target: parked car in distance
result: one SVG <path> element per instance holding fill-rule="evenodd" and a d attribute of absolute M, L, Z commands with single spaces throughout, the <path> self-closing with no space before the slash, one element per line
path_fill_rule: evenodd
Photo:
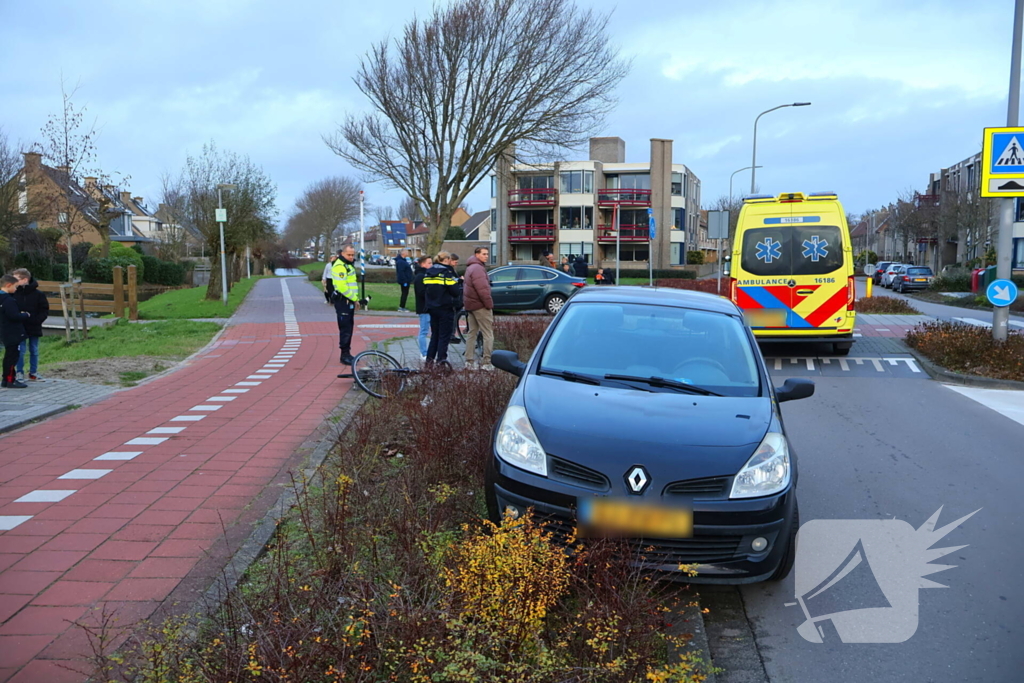
<path fill-rule="evenodd" d="M 892 280 L 896 273 L 897 268 L 906 264 L 893 262 L 889 264 L 882 275 L 880 284 L 884 287 L 889 288 L 892 284 Z"/>
<path fill-rule="evenodd" d="M 876 264 L 876 269 L 872 277 L 874 285 L 881 285 L 881 278 L 885 271 L 893 262 L 882 261 Z"/>
<path fill-rule="evenodd" d="M 525 265 L 512 265 L 495 268 L 488 273 L 495 310 L 544 310 L 551 314 L 557 313 L 571 296 L 586 285 L 586 279 L 572 276 L 548 267 Z"/>
<path fill-rule="evenodd" d="M 902 293 L 907 291 L 925 289 L 929 287 L 934 277 L 934 274 L 930 267 L 922 266 L 903 266 L 895 276 L 892 288 L 897 292 Z"/>
<path fill-rule="evenodd" d="M 575 526 L 583 536 L 617 536 L 626 539 L 638 566 L 681 579 L 679 564 L 696 564 L 697 576 L 686 581 L 740 584 L 785 578 L 792 568 L 799 518 L 796 495 L 797 460 L 786 434 L 778 403 L 812 396 L 815 384 L 806 378 L 791 378 L 775 389 L 760 351 L 740 308 L 726 298 L 700 292 L 622 286 L 585 288 L 567 301 L 526 364 L 511 351 L 494 351 L 494 366 L 521 377 L 495 430 L 485 472 L 487 508 L 492 518 L 525 513 L 530 508 L 557 538 L 570 535 Z"/>

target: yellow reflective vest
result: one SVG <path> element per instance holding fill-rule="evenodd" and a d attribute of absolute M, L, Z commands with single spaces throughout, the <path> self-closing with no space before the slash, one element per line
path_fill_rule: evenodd
<path fill-rule="evenodd" d="M 353 302 L 358 302 L 359 298 L 358 289 L 357 272 L 354 264 L 350 263 L 339 257 L 334 263 L 331 270 L 331 276 L 333 281 L 334 289 L 346 298 Z"/>

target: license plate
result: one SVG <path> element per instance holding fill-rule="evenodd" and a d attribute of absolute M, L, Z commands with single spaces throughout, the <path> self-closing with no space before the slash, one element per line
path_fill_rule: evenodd
<path fill-rule="evenodd" d="M 917 282 L 927 282 L 927 279 L 925 278 L 915 278 L 914 281 Z"/>
<path fill-rule="evenodd" d="M 597 498 L 581 498 L 578 503 L 577 512 L 580 536 L 633 536 L 667 538 L 677 538 L 690 537 L 692 533 L 692 509 L 680 506 L 676 507 L 657 504 L 639 503 L 621 499 Z"/>
<path fill-rule="evenodd" d="M 750 309 L 743 311 L 749 327 L 771 327 L 778 328 L 787 326 L 787 311 L 784 309 Z"/>

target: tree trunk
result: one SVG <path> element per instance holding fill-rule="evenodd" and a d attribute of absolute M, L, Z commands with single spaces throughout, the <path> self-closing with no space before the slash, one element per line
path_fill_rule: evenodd
<path fill-rule="evenodd" d="M 73 267 L 72 238 L 70 233 L 67 234 L 67 253 L 68 275 L 68 282 L 72 283 L 74 274 Z"/>
<path fill-rule="evenodd" d="M 438 224 L 431 227 L 427 243 L 427 253 L 432 256 L 436 255 L 441 249 L 446 235 L 450 225 L 450 216 L 448 217 L 442 217 L 438 222 Z"/>

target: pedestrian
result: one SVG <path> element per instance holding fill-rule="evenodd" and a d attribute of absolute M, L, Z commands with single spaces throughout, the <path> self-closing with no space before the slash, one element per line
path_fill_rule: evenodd
<path fill-rule="evenodd" d="M 573 275 L 573 266 L 567 262 L 563 262 L 561 266 L 561 270 L 565 273 L 569 275 Z"/>
<path fill-rule="evenodd" d="M 604 268 L 599 268 L 595 275 L 595 285 L 601 285 L 606 284 L 604 272 Z"/>
<path fill-rule="evenodd" d="M 12 275 L 6 274 L 0 277 L 0 339 L 3 345 L 2 365 L 0 367 L 2 374 L 1 388 L 28 388 L 26 384 L 17 380 L 16 371 L 16 366 L 19 355 L 19 346 L 26 336 L 24 322 L 29 318 L 29 314 L 20 310 L 13 295 L 18 285 L 18 279 Z"/>
<path fill-rule="evenodd" d="M 433 260 L 428 256 L 422 256 L 417 259 L 417 270 L 413 277 L 413 283 L 415 308 L 419 318 L 419 331 L 417 339 L 421 358 L 424 362 L 427 357 L 430 328 L 430 317 L 426 305 L 426 301 L 424 279 L 428 271 L 433 265 Z"/>
<path fill-rule="evenodd" d="M 568 272 L 566 268 L 569 264 L 569 260 L 567 256 L 562 256 L 560 262 L 559 269 L 565 272 Z"/>
<path fill-rule="evenodd" d="M 462 308 L 462 292 L 454 266 L 458 257 L 443 251 L 438 253 L 433 266 L 428 270 L 424 279 L 425 302 L 430 318 L 431 337 L 427 353 L 426 364 L 442 363 L 447 365 L 448 348 L 454 329 L 456 312 Z"/>
<path fill-rule="evenodd" d="M 550 251 L 545 251 L 541 260 L 541 265 L 549 267 L 557 270 L 555 255 Z"/>
<path fill-rule="evenodd" d="M 29 313 L 29 319 L 23 323 L 27 337 L 20 345 L 17 366 L 18 379 L 24 381 L 24 362 L 27 354 L 30 359 L 28 378 L 31 381 L 41 381 L 38 371 L 39 342 L 42 335 L 42 325 L 49 313 L 49 304 L 46 294 L 39 291 L 39 284 L 27 269 L 17 269 L 11 274 L 18 279 L 18 287 L 14 294 L 15 299 L 21 311 Z"/>
<path fill-rule="evenodd" d="M 359 294 L 356 270 L 354 265 L 355 251 L 353 245 L 346 245 L 338 253 L 338 257 L 332 266 L 332 275 L 334 290 L 332 297 L 336 312 L 339 332 L 339 346 L 341 351 L 340 362 L 346 365 L 351 365 L 353 360 L 351 353 L 351 343 L 354 327 L 354 315 L 357 302 L 365 306 L 365 301 L 359 300 Z"/>
<path fill-rule="evenodd" d="M 332 274 L 332 268 L 334 263 L 338 257 L 332 254 L 325 265 L 322 275 L 322 281 L 326 303 L 330 305 L 332 302 L 332 297 L 334 290 Z"/>
<path fill-rule="evenodd" d="M 576 277 L 586 278 L 588 274 L 588 265 L 585 256 L 581 254 L 577 256 L 576 260 L 574 262 L 573 267 Z"/>
<path fill-rule="evenodd" d="M 409 311 L 406 307 L 410 286 L 412 285 L 413 273 L 409 258 L 409 254 L 408 250 L 402 250 L 399 255 L 395 260 L 396 278 L 401 290 L 400 304 L 398 310 L 404 312 Z"/>
<path fill-rule="evenodd" d="M 475 361 L 476 343 L 478 333 L 483 337 L 483 354 L 480 361 L 480 369 L 492 371 L 491 358 L 493 347 L 493 302 L 490 283 L 485 266 L 489 259 L 489 249 L 485 247 L 477 247 L 474 251 L 474 255 L 468 259 L 465 274 L 464 297 L 464 307 L 469 314 L 468 318 L 469 330 L 466 339 L 465 359 L 468 367 L 472 367 Z"/>

